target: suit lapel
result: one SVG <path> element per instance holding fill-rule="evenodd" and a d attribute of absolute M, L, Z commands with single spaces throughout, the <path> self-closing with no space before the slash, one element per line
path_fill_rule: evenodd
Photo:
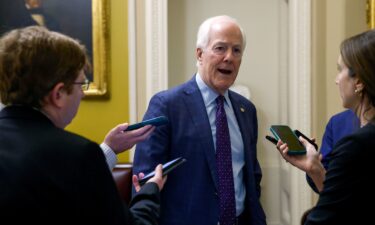
<path fill-rule="evenodd" d="M 231 92 L 229 92 L 229 97 L 231 101 L 234 112 L 240 129 L 241 134 L 244 134 L 245 130 L 244 131 L 245 127 L 244 125 L 245 123 L 245 119 L 244 114 L 246 110 L 245 109 L 244 105 L 238 99 L 233 96 Z"/>
<path fill-rule="evenodd" d="M 201 93 L 195 80 L 195 75 L 187 84 L 187 86 L 184 91 L 185 94 L 183 98 L 186 104 L 187 111 L 189 112 L 193 121 L 194 129 L 199 132 L 201 145 L 202 145 L 204 150 L 207 161 L 216 190 L 218 182 L 216 168 L 216 160 L 211 128 L 209 122 L 205 105 Z"/>
<path fill-rule="evenodd" d="M 246 115 L 250 112 L 245 112 L 248 110 L 238 97 L 237 99 L 229 90 L 229 95 L 232 105 L 242 136 L 243 143 L 244 147 L 245 163 L 247 164 L 249 161 L 249 156 L 248 152 L 249 152 L 250 141 L 249 137 L 252 136 L 251 132 L 253 131 L 246 125 L 250 123 L 249 119 Z"/>

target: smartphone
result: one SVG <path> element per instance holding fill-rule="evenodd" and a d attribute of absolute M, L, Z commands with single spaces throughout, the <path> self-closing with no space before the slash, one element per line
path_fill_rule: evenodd
<path fill-rule="evenodd" d="M 318 150 L 318 145 L 313 141 L 301 132 L 298 130 L 294 130 L 294 132 L 297 136 L 299 138 L 301 136 L 305 139 L 311 144 L 315 147 L 316 150 Z"/>
<path fill-rule="evenodd" d="M 289 126 L 285 125 L 273 125 L 269 128 L 277 140 L 279 140 L 279 139 L 285 143 L 287 143 L 289 148 L 288 153 L 290 155 L 297 155 L 306 154 L 306 150 L 304 146 L 301 144 L 296 135 L 291 129 Z"/>
<path fill-rule="evenodd" d="M 278 140 L 271 136 L 267 135 L 266 134 L 265 138 L 272 143 L 276 145 L 278 141 Z"/>
<path fill-rule="evenodd" d="M 168 123 L 168 118 L 164 116 L 160 116 L 147 120 L 145 120 L 141 122 L 134 124 L 128 126 L 124 131 L 129 131 L 137 129 L 147 125 L 159 126 L 164 125 Z"/>
<path fill-rule="evenodd" d="M 173 170 L 178 167 L 182 164 L 186 162 L 186 159 L 181 157 L 180 157 L 163 164 L 163 177 L 165 176 Z M 155 171 L 154 171 L 144 176 L 141 180 L 140 178 L 139 183 L 141 186 L 145 184 L 150 178 L 154 177 L 155 173 Z"/>

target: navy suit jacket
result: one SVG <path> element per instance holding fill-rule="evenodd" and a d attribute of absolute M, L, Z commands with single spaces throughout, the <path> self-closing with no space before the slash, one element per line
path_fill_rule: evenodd
<path fill-rule="evenodd" d="M 177 157 L 183 157 L 187 159 L 186 163 L 169 174 L 166 184 L 162 192 L 161 211 L 161 225 L 216 225 L 219 217 L 219 200 L 217 194 L 218 180 L 216 166 L 214 144 L 211 129 L 204 102 L 194 76 L 191 80 L 175 88 L 156 94 L 151 100 L 144 119 L 163 115 L 169 117 L 169 124 L 157 128 L 146 141 L 138 144 L 135 152 L 134 163 L 134 173 L 145 172 L 151 172 L 157 164 L 166 162 Z M 242 134 L 245 156 L 244 179 L 246 190 L 245 211 L 249 220 L 247 224 L 266 225 L 264 213 L 259 200 L 260 192 L 261 170 L 257 158 L 256 148 L 257 138 L 257 124 L 256 109 L 252 103 L 239 94 L 229 91 L 229 96 Z"/>

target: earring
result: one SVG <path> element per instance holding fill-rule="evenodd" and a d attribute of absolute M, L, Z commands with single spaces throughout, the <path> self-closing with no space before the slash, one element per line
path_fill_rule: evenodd
<path fill-rule="evenodd" d="M 360 91 L 357 89 L 356 88 L 354 92 L 357 93 Z"/>

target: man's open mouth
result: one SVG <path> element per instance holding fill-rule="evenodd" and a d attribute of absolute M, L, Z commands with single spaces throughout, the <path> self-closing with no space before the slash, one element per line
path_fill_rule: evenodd
<path fill-rule="evenodd" d="M 232 70 L 222 69 L 218 69 L 219 72 L 225 74 L 231 74 L 232 72 Z"/>

